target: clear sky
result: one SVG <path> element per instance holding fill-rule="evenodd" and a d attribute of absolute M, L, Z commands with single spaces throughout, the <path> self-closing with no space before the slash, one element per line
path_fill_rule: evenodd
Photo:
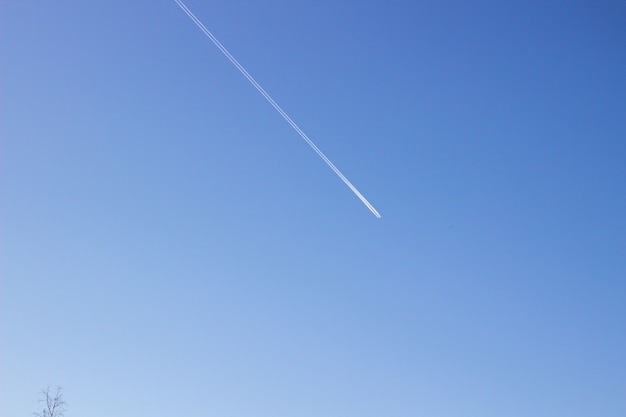
<path fill-rule="evenodd" d="M 189 7 L 383 215 L 377 220 L 172 1 L 64 1 L 6 0 L 1 5 L 1 415 L 25 417 L 38 410 L 38 391 L 48 385 L 62 385 L 69 405 L 67 416 L 372 417 L 386 416 L 567 417 L 626 415 L 626 7 L 623 1 L 476 1 L 288 0 L 185 1 Z"/>

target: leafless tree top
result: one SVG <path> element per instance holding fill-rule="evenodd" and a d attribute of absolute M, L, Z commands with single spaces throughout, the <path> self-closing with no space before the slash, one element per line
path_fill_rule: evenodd
<path fill-rule="evenodd" d="M 38 402 L 44 403 L 44 407 L 41 413 L 34 413 L 35 416 L 40 417 L 63 417 L 66 410 L 67 403 L 63 400 L 62 387 L 57 387 L 55 393 L 51 392 L 49 385 L 46 389 L 41 391 L 43 398 Z"/>

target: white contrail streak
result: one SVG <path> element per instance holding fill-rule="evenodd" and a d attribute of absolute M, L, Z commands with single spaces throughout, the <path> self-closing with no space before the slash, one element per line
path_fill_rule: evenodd
<path fill-rule="evenodd" d="M 181 0 L 174 0 L 178 5 L 231 62 L 248 80 L 275 109 L 307 143 L 354 193 L 377 218 L 382 217 L 372 205 L 353 185 L 326 156 L 299 127 L 283 110 L 227 50 L 190 10 L 187 7 Z"/>

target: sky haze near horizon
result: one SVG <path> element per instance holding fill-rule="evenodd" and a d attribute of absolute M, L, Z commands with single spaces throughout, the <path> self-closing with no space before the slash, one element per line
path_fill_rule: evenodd
<path fill-rule="evenodd" d="M 215 415 L 230 417 L 265 416 L 372 416 L 389 415 L 510 417 L 597 416 L 622 417 L 626 412 L 626 6 L 619 2 L 371 1 L 185 1 L 188 7 L 383 215 L 378 221 L 172 1 L 45 2 L 28 0 L 2 3 L 1 202 L 1 415 L 18 416 L 36 412 L 39 389 L 62 385 L 69 405 L 66 416 Z"/>

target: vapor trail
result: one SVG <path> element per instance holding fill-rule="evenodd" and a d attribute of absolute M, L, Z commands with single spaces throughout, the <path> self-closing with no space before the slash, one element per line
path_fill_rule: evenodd
<path fill-rule="evenodd" d="M 259 92 L 307 143 L 337 175 L 354 193 L 377 218 L 381 217 L 377 210 L 367 200 L 312 141 L 269 95 L 243 67 L 201 22 L 187 7 L 181 0 L 174 0 L 189 17 L 233 64 L 248 80 Z"/>

